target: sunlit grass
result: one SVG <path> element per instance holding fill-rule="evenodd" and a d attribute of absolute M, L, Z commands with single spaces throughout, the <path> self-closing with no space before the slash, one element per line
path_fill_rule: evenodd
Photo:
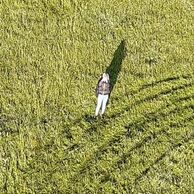
<path fill-rule="evenodd" d="M 123 0 L 119 1 L 63 0 L 39 0 L 26 1 L 14 0 L 2 0 L 0 4 L 1 17 L 0 22 L 1 31 L 0 72 L 0 193 L 152 193 L 193 193 L 194 184 L 193 165 L 194 88 L 193 45 L 193 2 L 188 0 L 157 1 Z M 112 78 L 113 89 L 107 109 L 105 118 L 94 120 L 93 116 L 96 103 L 95 88 L 100 75 L 103 71 L 108 71 Z"/>

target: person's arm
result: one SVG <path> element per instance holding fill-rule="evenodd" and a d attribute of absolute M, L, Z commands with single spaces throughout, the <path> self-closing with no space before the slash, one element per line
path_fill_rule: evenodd
<path fill-rule="evenodd" d="M 98 81 L 95 92 L 96 92 L 96 96 L 98 96 L 100 87 L 101 87 L 101 85 L 102 75 Z"/>
<path fill-rule="evenodd" d="M 96 98 L 98 96 L 99 92 L 100 83 L 101 79 L 100 79 L 97 84 L 95 92 L 96 92 Z"/>
<path fill-rule="evenodd" d="M 96 98 L 98 95 L 98 83 L 95 90 Z"/>
<path fill-rule="evenodd" d="M 109 80 L 108 83 L 109 94 L 110 96 L 111 90 L 111 85 Z"/>

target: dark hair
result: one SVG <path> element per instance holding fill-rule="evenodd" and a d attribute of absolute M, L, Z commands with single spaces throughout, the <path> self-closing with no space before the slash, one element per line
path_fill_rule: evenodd
<path fill-rule="evenodd" d="M 100 79 L 99 79 L 97 84 L 99 84 L 102 79 L 103 79 L 102 74 L 101 75 Z"/>

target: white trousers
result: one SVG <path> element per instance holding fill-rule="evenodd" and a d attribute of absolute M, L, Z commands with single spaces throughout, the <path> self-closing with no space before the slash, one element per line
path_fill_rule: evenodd
<path fill-rule="evenodd" d="M 96 117 L 99 113 L 99 111 L 102 105 L 102 107 L 101 115 L 104 114 L 106 107 L 106 106 L 108 99 L 109 95 L 103 95 L 99 94 L 97 100 L 97 104 L 95 114 Z"/>

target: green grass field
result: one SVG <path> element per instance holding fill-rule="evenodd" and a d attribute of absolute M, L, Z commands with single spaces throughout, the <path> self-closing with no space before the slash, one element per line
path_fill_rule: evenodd
<path fill-rule="evenodd" d="M 194 48 L 194 0 L 94 0 L 0 0 L 0 136 L 0 194 L 51 194 L 56 193 L 66 194 L 70 193 L 91 194 L 99 193 L 138 194 L 194 194 L 194 62 L 193 58 Z M 104 119 L 93 120 L 96 103 L 95 88 L 100 75 L 103 71 L 108 71 L 112 79 L 113 88 Z"/>

